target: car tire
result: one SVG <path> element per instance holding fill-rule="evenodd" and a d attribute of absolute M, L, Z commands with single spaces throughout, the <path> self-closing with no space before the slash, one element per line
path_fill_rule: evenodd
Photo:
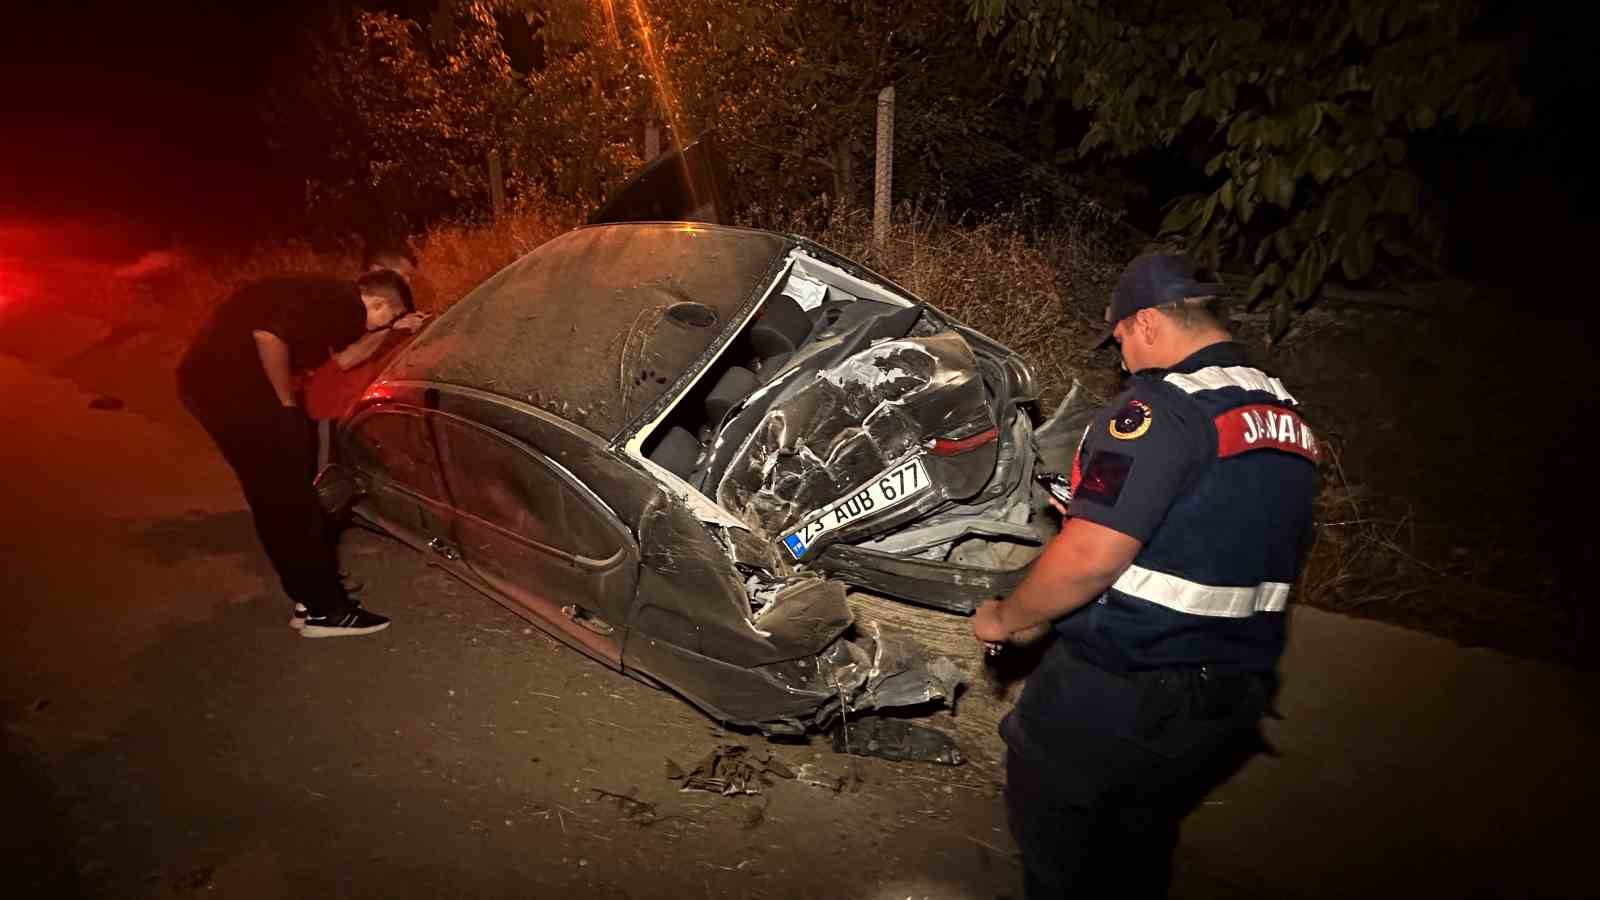
<path fill-rule="evenodd" d="M 673 426 L 661 439 L 649 455 L 650 461 L 682 478 L 687 478 L 692 472 L 700 454 L 701 445 L 690 432 L 680 426 Z"/>
<path fill-rule="evenodd" d="M 708 421 L 714 425 L 720 424 L 729 411 L 759 386 L 759 380 L 752 370 L 741 367 L 730 367 L 719 379 L 705 400 L 705 409 Z"/>

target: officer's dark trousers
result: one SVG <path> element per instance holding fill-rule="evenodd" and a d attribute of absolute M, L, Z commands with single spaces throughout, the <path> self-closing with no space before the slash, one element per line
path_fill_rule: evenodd
<path fill-rule="evenodd" d="M 333 615 L 352 606 L 340 578 L 335 543 L 313 487 L 316 453 L 315 434 L 308 419 L 298 410 L 283 408 L 269 389 L 263 396 L 262 385 L 247 377 L 233 382 L 179 371 L 179 394 L 187 409 L 206 430 L 237 477 L 254 519 L 257 535 L 289 598 L 306 606 L 311 616 Z"/>
<path fill-rule="evenodd" d="M 1256 722 L 1270 703 L 1271 686 L 1264 675 L 1223 678 L 1194 671 L 1116 675 L 1072 657 L 1058 640 L 1029 680 L 1016 707 L 1000 725 L 1008 746 L 1006 801 L 1010 828 L 1023 856 L 1027 898 L 1095 897 L 1148 898 L 1166 896 L 1180 821 L 1262 746 Z"/>

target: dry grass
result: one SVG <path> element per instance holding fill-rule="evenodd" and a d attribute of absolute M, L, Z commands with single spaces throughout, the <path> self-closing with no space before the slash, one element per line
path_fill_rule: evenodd
<path fill-rule="evenodd" d="M 1435 579 L 1449 575 L 1423 560 L 1416 551 L 1415 519 L 1408 508 L 1399 517 L 1380 514 L 1380 501 L 1349 480 L 1344 467 L 1338 439 L 1327 438 L 1321 442 L 1328 459 L 1324 472 L 1324 482 L 1316 504 L 1317 537 L 1300 582 L 1300 600 L 1316 607 L 1351 612 L 1372 608 L 1394 608 L 1409 605 Z"/>
<path fill-rule="evenodd" d="M 419 308 L 431 312 L 442 311 L 464 296 L 485 279 L 524 254 L 580 223 L 576 210 L 549 203 L 530 203 L 513 210 L 494 224 L 459 223 L 436 226 L 415 243 L 419 266 L 414 286 Z"/>

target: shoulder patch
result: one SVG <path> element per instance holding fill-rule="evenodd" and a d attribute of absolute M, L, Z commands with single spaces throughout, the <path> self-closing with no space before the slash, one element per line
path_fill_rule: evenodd
<path fill-rule="evenodd" d="M 1149 431 L 1153 420 L 1153 411 L 1149 404 L 1139 399 L 1130 399 L 1112 416 L 1108 424 L 1109 433 L 1114 438 L 1121 440 L 1135 440 Z"/>
<path fill-rule="evenodd" d="M 1104 451 L 1092 453 L 1084 469 L 1080 485 L 1073 494 L 1074 498 L 1081 498 L 1094 501 L 1108 507 L 1116 505 L 1134 462 L 1133 458 L 1126 455 Z"/>

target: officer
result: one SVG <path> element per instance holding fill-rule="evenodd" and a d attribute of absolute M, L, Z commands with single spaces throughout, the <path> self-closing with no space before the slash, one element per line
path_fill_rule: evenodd
<path fill-rule="evenodd" d="M 1313 500 L 1318 488 L 1319 444 L 1282 383 L 1252 366 L 1209 308 L 1216 287 L 1196 281 L 1192 264 L 1176 255 L 1146 255 L 1132 261 L 1121 274 L 1105 316 L 1111 328 L 1096 346 L 1115 339 L 1130 377 L 1124 391 L 1090 421 L 1077 449 L 1062 529 L 1011 596 L 982 603 L 972 620 L 976 637 L 991 648 L 1039 640 L 1053 630 L 1057 636 L 999 729 L 1008 747 L 1006 801 L 1011 830 L 1022 852 L 1028 897 L 1094 896 L 1163 897 L 1167 891 L 1180 820 L 1262 746 L 1257 722 L 1272 707 L 1286 626 L 1286 604 L 1311 542 Z"/>

